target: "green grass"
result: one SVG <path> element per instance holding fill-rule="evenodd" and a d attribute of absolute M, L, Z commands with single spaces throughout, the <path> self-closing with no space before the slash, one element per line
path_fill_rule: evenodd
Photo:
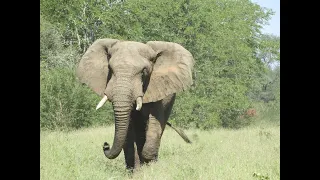
<path fill-rule="evenodd" d="M 110 160 L 105 157 L 102 150 L 102 145 L 104 141 L 112 142 L 114 127 L 108 127 L 91 128 L 68 132 L 54 132 L 42 131 L 40 134 L 40 179 L 44 180 L 77 179 L 83 180 L 122 179 L 156 179 L 154 180 L 197 179 L 240 180 L 259 179 L 280 179 L 280 126 L 266 127 L 250 127 L 238 130 L 232 130 L 220 129 L 208 131 L 192 130 L 186 130 L 185 132 L 193 142 L 191 145 L 184 142 L 180 136 L 175 132 L 171 128 L 167 127 L 163 137 L 159 155 L 159 161 L 148 166 L 144 166 L 132 176 L 126 173 L 123 152 L 115 160 Z"/>

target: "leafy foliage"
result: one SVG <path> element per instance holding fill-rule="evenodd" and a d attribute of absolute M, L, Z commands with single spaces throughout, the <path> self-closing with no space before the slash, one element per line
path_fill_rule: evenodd
<path fill-rule="evenodd" d="M 43 16 L 39 16 L 41 17 L 40 22 L 40 61 L 46 62 L 47 68 L 63 67 L 66 68 L 74 68 L 75 65 L 77 60 L 80 56 L 80 55 L 73 46 L 65 46 L 63 43 L 63 37 L 59 31 L 56 27 L 47 22 Z"/>
<path fill-rule="evenodd" d="M 261 61 L 270 68 L 272 68 L 273 63 L 278 64 L 280 61 L 280 37 L 272 35 L 267 34 L 263 34 L 260 38 L 261 42 L 259 45 L 259 50 L 257 55 L 260 60 L 263 60 Z"/>
<path fill-rule="evenodd" d="M 99 111 L 95 110 L 93 104 L 96 104 L 101 99 L 92 93 L 90 89 L 80 84 L 76 78 L 73 69 L 63 68 L 46 69 L 42 62 L 40 68 L 40 117 L 40 129 L 77 129 L 81 127 L 88 127 L 94 125 L 108 124 L 113 122 L 112 106 L 107 105 Z"/>
<path fill-rule="evenodd" d="M 48 0 L 40 0 L 40 59 L 47 68 L 55 68 L 46 72 L 45 77 L 50 79 L 51 74 L 61 82 L 54 83 L 50 81 L 41 81 L 43 87 L 48 85 L 42 83 L 53 83 L 49 86 L 60 86 L 59 83 L 64 82 L 69 89 L 64 92 L 69 103 L 63 107 L 68 109 L 79 108 L 87 112 L 89 116 L 99 116 L 90 111 L 98 100 L 93 103 L 94 93 L 81 88 L 86 88 L 76 84 L 76 80 L 71 72 L 83 53 L 94 40 L 104 37 L 145 42 L 152 40 L 170 41 L 180 43 L 193 54 L 196 62 L 194 73 L 194 84 L 190 91 L 178 94 L 171 118 L 174 123 L 184 127 L 193 127 L 208 129 L 221 127 L 234 128 L 245 126 L 251 123 L 251 119 L 238 119 L 248 108 L 253 107 L 254 102 L 267 98 L 278 107 L 280 98 L 279 82 L 280 76 L 270 76 L 273 72 L 270 64 L 280 61 L 280 42 L 279 37 L 261 34 L 260 29 L 270 18 L 273 12 L 254 3 L 249 0 L 234 1 L 230 0 L 205 0 L 201 1 L 179 0 L 175 1 L 165 0 L 160 1 L 142 0 L 121 1 L 117 0 L 100 1 L 76 0 L 71 1 L 59 0 L 54 1 Z M 85 106 L 75 106 L 71 104 L 81 100 L 85 92 L 87 101 Z M 80 121 L 89 121 L 82 118 L 80 110 L 73 110 Z M 69 96 L 77 90 L 78 96 Z M 52 98 L 57 97 L 59 94 L 52 94 Z M 65 80 L 71 75 L 72 80 Z M 42 96 L 42 98 L 49 98 L 49 96 Z M 67 69 L 61 71 L 61 67 Z M 59 73 L 65 73 L 62 77 Z M 76 87 L 79 89 L 69 90 Z M 47 112 L 52 111 L 41 109 Z M 55 74 L 55 70 L 60 72 Z"/>

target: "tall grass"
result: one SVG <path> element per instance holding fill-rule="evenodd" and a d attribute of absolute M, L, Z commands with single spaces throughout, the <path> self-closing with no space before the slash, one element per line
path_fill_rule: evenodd
<path fill-rule="evenodd" d="M 204 131 L 193 129 L 185 131 L 194 143 L 190 145 L 186 143 L 169 127 L 165 130 L 161 144 L 159 155 L 159 161 L 148 166 L 144 166 L 132 176 L 125 171 L 125 166 L 123 152 L 116 159 L 110 160 L 105 157 L 102 150 L 102 144 L 106 141 L 111 142 L 113 137 L 114 129 L 113 125 L 108 127 L 90 128 L 69 132 L 63 132 L 59 131 L 53 132 L 43 131 L 40 135 L 40 179 L 45 180 L 55 180 L 74 179 L 85 180 L 90 179 L 94 180 L 119 179 L 151 179 L 158 180 L 199 179 L 203 180 L 210 179 L 235 179 L 239 180 L 260 179 L 280 179 L 280 135 L 278 126 L 256 127 L 250 127 L 237 130 L 215 129 L 217 130 Z"/>

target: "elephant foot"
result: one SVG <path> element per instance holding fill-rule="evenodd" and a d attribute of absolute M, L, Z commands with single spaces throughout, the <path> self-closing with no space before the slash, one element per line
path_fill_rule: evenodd
<path fill-rule="evenodd" d="M 144 151 L 143 150 L 142 155 L 144 159 L 144 162 L 147 163 L 152 162 L 156 162 L 158 159 L 158 153 L 153 153 L 150 151 Z"/>
<path fill-rule="evenodd" d="M 126 166 L 126 170 L 129 174 L 133 174 L 135 171 L 134 167 L 128 166 Z"/>
<path fill-rule="evenodd" d="M 152 162 L 157 162 L 158 160 L 158 158 L 156 157 L 152 159 L 145 159 L 144 164 L 148 165 Z"/>

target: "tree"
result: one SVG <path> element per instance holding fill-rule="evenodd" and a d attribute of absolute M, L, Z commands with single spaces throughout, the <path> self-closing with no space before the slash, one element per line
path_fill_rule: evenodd
<path fill-rule="evenodd" d="M 170 41 L 179 43 L 188 49 L 194 56 L 196 63 L 194 73 L 194 85 L 191 90 L 178 96 L 177 102 L 174 108 L 172 119 L 182 126 L 193 126 L 202 128 L 225 127 L 240 127 L 248 122 L 238 121 L 237 117 L 250 107 L 252 102 L 251 94 L 258 94 L 265 83 L 265 76 L 269 68 L 264 64 L 274 57 L 269 55 L 261 61 L 262 55 L 268 52 L 274 53 L 269 47 L 274 48 L 272 43 L 262 35 L 260 31 L 263 25 L 267 23 L 273 13 L 271 10 L 263 8 L 249 0 L 234 1 L 230 0 L 205 0 L 201 1 L 179 0 L 174 1 L 168 0 L 155 1 L 151 0 L 103 1 L 75 0 L 71 1 L 59 0 L 55 1 L 49 0 L 40 0 L 40 13 L 46 17 L 50 17 L 49 22 L 55 25 L 61 34 L 64 47 L 77 46 L 81 55 L 93 41 L 99 38 L 112 38 L 145 42 L 152 40 Z"/>
<path fill-rule="evenodd" d="M 250 97 L 256 100 L 261 100 L 265 102 L 274 101 L 276 100 L 276 97 L 280 97 L 280 61 L 280 37 L 274 35 L 268 34 L 262 34 L 259 39 L 259 45 L 257 49 L 257 53 L 256 54 L 257 58 L 261 60 L 266 68 L 265 67 L 266 71 L 264 74 L 264 78 L 260 80 L 262 86 L 260 90 L 254 92 L 253 91 L 254 95 Z"/>
<path fill-rule="evenodd" d="M 280 64 L 280 37 L 270 34 L 262 34 L 260 38 L 260 43 L 259 45 L 257 57 L 262 60 L 263 63 L 271 69 L 272 68 Z"/>

